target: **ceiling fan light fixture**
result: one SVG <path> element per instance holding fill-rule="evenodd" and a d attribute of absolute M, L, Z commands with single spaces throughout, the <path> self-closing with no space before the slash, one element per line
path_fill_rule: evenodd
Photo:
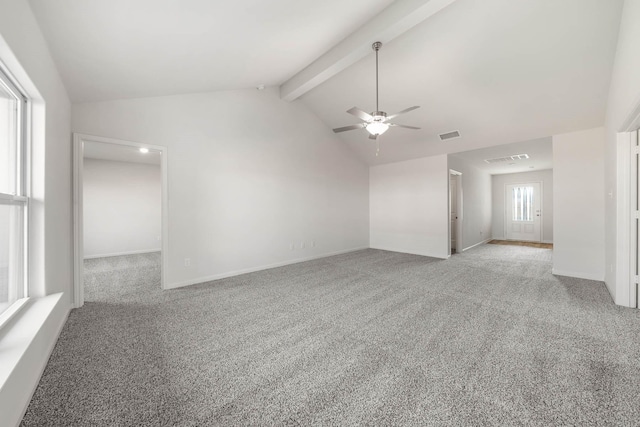
<path fill-rule="evenodd" d="M 401 115 L 419 108 L 419 106 L 413 106 L 394 114 L 389 115 L 385 112 L 380 110 L 379 103 L 378 58 L 378 52 L 382 46 L 382 42 L 376 42 L 371 46 L 375 52 L 376 60 L 376 109 L 373 113 L 368 113 L 356 107 L 351 108 L 346 112 L 362 119 L 361 123 L 332 129 L 336 133 L 365 128 L 370 135 L 369 138 L 375 140 L 378 145 L 379 143 L 378 137 L 386 132 L 391 126 L 417 130 L 420 127 L 409 126 L 390 122 L 389 120 Z"/>
<path fill-rule="evenodd" d="M 389 125 L 385 123 L 377 121 L 373 121 L 373 122 L 368 123 L 365 128 L 372 135 L 381 135 L 387 131 L 389 127 Z"/>

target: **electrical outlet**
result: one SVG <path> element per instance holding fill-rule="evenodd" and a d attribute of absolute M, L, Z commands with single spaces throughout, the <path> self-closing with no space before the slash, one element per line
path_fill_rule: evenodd
<path fill-rule="evenodd" d="M 315 247 L 316 245 L 316 244 L 315 240 L 311 240 L 311 247 Z"/>
<path fill-rule="evenodd" d="M 300 248 L 303 249 L 305 248 L 305 244 L 303 240 L 300 244 Z"/>
<path fill-rule="evenodd" d="M 294 243 L 290 243 L 289 248 L 292 252 L 295 248 L 295 247 Z"/>
<path fill-rule="evenodd" d="M 184 265 L 185 267 L 189 267 L 191 265 L 191 261 L 190 258 L 185 258 L 184 261 Z"/>

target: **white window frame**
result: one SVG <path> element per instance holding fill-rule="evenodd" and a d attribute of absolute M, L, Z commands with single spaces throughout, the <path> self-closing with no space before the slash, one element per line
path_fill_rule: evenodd
<path fill-rule="evenodd" d="M 29 297 L 29 278 L 28 274 L 29 268 L 28 262 L 29 258 L 29 241 L 30 173 L 30 150 L 28 126 L 29 120 L 30 103 L 25 91 L 19 86 L 4 65 L 0 62 L 0 84 L 4 86 L 18 99 L 16 115 L 17 130 L 16 165 L 16 194 L 0 192 L 0 205 L 22 206 L 22 229 L 18 231 L 16 237 L 21 239 L 19 246 L 21 251 L 17 254 L 21 259 L 21 267 L 14 278 L 10 282 L 18 283 L 19 288 L 12 290 L 22 295 L 13 304 L 0 313 L 0 328 L 7 324 L 11 319 L 25 304 Z"/>

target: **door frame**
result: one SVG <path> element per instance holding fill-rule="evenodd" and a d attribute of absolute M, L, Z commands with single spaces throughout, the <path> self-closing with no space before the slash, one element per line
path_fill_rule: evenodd
<path fill-rule="evenodd" d="M 139 148 L 148 148 L 161 152 L 161 284 L 161 289 L 166 289 L 166 269 L 168 265 L 168 220 L 167 161 L 167 147 L 123 140 L 77 133 L 73 133 L 73 229 L 74 251 L 73 256 L 74 260 L 73 277 L 73 308 L 80 308 L 84 303 L 84 263 L 83 200 L 84 142 L 91 142 Z"/>
<path fill-rule="evenodd" d="M 616 304 L 628 307 L 639 308 L 638 303 L 639 296 L 637 290 L 635 265 L 637 258 L 635 245 L 636 241 L 632 236 L 636 231 L 636 200 L 635 189 L 637 182 L 638 165 L 634 163 L 635 149 L 633 145 L 635 131 L 640 128 L 640 100 L 638 100 L 623 122 L 616 135 L 616 180 L 614 188 L 607 190 L 609 198 L 614 199 L 616 210 L 616 252 L 615 279 L 612 284 L 610 279 L 604 281 L 608 287 L 614 286 L 610 291 Z M 611 269 L 615 266 L 604 266 Z"/>
<path fill-rule="evenodd" d="M 509 213 L 508 204 L 508 193 L 507 188 L 512 185 L 519 186 L 517 185 L 535 184 L 539 185 L 540 192 L 539 196 L 540 204 L 540 234 L 538 244 L 543 242 L 544 221 L 544 217 L 543 210 L 544 212 L 543 199 L 543 181 L 524 181 L 522 182 L 515 182 L 505 183 L 504 194 L 504 222 L 503 226 L 504 238 L 506 240 L 513 240 L 508 238 L 507 231 L 507 218 Z"/>
<path fill-rule="evenodd" d="M 615 297 L 614 302 L 619 305 L 635 308 L 638 308 L 638 293 L 635 279 L 637 254 L 635 237 L 636 227 L 635 207 L 637 200 L 637 188 L 636 174 L 638 170 L 638 166 L 635 161 L 635 150 L 634 146 L 635 138 L 635 130 L 640 124 L 640 115 L 637 122 L 627 126 L 634 129 L 616 134 L 617 149 L 617 168 L 616 185 L 617 191 L 616 208 L 616 279 L 613 285 L 615 288 L 612 293 Z M 613 198 L 614 194 L 611 190 L 608 195 Z"/>
<path fill-rule="evenodd" d="M 456 176 L 456 203 L 458 218 L 456 221 L 456 228 L 455 232 L 457 237 L 456 240 L 456 254 L 462 253 L 464 247 L 462 241 L 463 219 L 463 202 L 462 173 L 453 169 L 449 169 L 448 190 L 448 200 L 451 196 L 451 191 L 450 187 L 451 175 Z M 451 200 L 449 200 L 448 207 L 449 226 L 448 235 L 448 253 L 451 257 L 451 237 L 452 233 L 451 226 Z"/>

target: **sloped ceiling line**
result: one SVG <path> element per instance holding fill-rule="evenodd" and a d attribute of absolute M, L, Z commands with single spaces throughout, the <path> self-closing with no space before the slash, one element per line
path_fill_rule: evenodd
<path fill-rule="evenodd" d="M 371 44 L 376 41 L 387 43 L 435 14 L 456 0 L 397 0 L 371 20 L 280 86 L 280 97 L 287 101 L 293 101 L 366 56 L 371 53 Z"/>

